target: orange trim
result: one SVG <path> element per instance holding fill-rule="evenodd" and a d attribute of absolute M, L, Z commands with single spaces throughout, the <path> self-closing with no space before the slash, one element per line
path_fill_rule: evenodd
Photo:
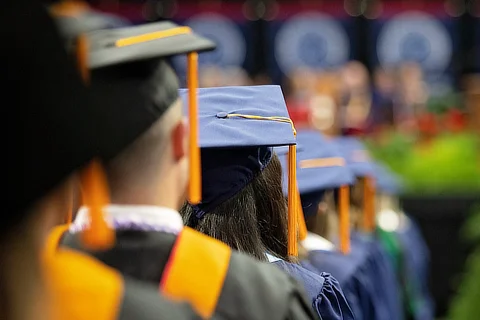
<path fill-rule="evenodd" d="M 363 212 L 364 210 L 363 219 L 363 227 L 366 232 L 373 232 L 375 228 L 376 224 L 374 197 L 375 197 L 375 185 L 374 180 L 370 177 L 366 177 L 363 179 L 364 183 L 364 205 Z"/>
<path fill-rule="evenodd" d="M 69 224 L 61 224 L 63 225 L 56 226 L 51 230 L 47 237 L 44 249 L 44 253 L 48 256 L 53 256 L 56 252 L 59 247 L 60 244 L 60 240 L 65 233 L 69 230 Z"/>
<path fill-rule="evenodd" d="M 340 186 L 339 205 L 339 224 L 340 246 L 340 251 L 344 254 L 350 254 L 350 228 L 349 195 L 349 186 Z"/>
<path fill-rule="evenodd" d="M 298 232 L 299 240 L 302 241 L 306 239 L 308 231 L 306 225 L 303 209 L 300 197 L 300 195 L 297 188 L 297 205 L 298 209 L 297 213 L 298 227 Z"/>
<path fill-rule="evenodd" d="M 174 251 L 169 260 L 167 267 L 163 273 L 160 285 L 160 291 L 165 295 L 173 300 L 180 301 L 187 301 L 193 306 L 197 313 L 205 319 L 209 319 L 214 314 L 223 286 L 228 270 L 231 253 L 231 249 L 223 243 L 209 237 L 189 228 L 184 228 L 175 245 Z"/>
<path fill-rule="evenodd" d="M 198 79 L 198 54 L 194 52 L 195 53 L 189 53 L 187 57 L 188 69 L 188 76 L 187 80 L 188 84 L 189 122 L 189 166 L 190 178 L 188 188 L 188 197 L 189 203 L 194 205 L 201 202 L 202 194 L 201 167 L 201 155 L 198 140 L 199 140 L 198 135 L 199 130 L 198 126 L 198 101 L 197 97 Z"/>
<path fill-rule="evenodd" d="M 45 260 L 46 268 L 46 283 L 50 290 L 52 304 L 50 309 L 53 312 L 52 319 L 56 320 L 73 319 L 91 319 L 114 320 L 118 319 L 124 292 L 123 278 L 120 273 L 102 264 L 91 257 L 66 249 L 59 249 L 55 255 L 47 256 Z"/>
<path fill-rule="evenodd" d="M 297 213 L 298 209 L 297 200 L 299 196 L 297 195 L 297 191 L 296 166 L 296 145 L 290 145 L 288 153 L 288 248 L 287 246 L 288 255 L 298 257 L 298 239 L 297 220 L 298 222 Z"/>
<path fill-rule="evenodd" d="M 341 166 L 345 166 L 345 159 L 340 157 L 332 157 L 330 158 L 326 158 L 308 159 L 300 161 L 299 164 L 300 168 L 304 169 L 309 168 L 330 167 Z"/>
<path fill-rule="evenodd" d="M 134 45 L 150 41 L 157 40 L 174 36 L 182 35 L 192 33 L 191 28 L 184 26 L 180 27 L 177 27 L 170 29 L 160 31 L 152 32 L 140 35 L 124 38 L 117 40 L 115 44 L 116 47 L 123 47 L 127 46 Z"/>

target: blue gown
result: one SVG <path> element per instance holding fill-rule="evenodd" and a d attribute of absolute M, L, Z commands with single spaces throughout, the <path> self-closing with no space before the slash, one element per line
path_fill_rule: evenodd
<path fill-rule="evenodd" d="M 368 259 L 370 267 L 372 283 L 374 284 L 376 296 L 375 300 L 379 307 L 386 310 L 382 310 L 382 314 L 388 314 L 388 319 L 395 320 L 401 320 L 405 318 L 404 309 L 399 281 L 395 268 L 390 258 L 380 242 L 374 235 L 368 235 L 357 232 L 352 232 L 352 242 L 357 242 L 359 245 L 364 246 L 368 253 Z"/>
<path fill-rule="evenodd" d="M 349 305 L 337 280 L 329 274 L 324 272 L 317 274 L 310 271 L 297 264 L 287 262 L 280 259 L 274 259 L 273 264 L 295 278 L 302 284 L 303 284 L 307 294 L 307 296 L 311 298 L 313 311 L 316 311 L 322 320 L 350 320 L 357 319 L 354 314 Z"/>
<path fill-rule="evenodd" d="M 310 251 L 308 260 L 301 262 L 302 266 L 309 270 L 318 274 L 324 271 L 332 274 L 339 282 L 344 292 L 345 296 L 355 315 L 356 319 L 367 320 L 386 319 L 388 316 L 384 307 L 377 304 L 377 294 L 375 291 L 375 287 L 371 279 L 373 275 L 370 264 L 367 247 L 352 240 L 350 255 L 344 255 L 337 251 L 324 251 L 322 250 Z"/>
<path fill-rule="evenodd" d="M 415 320 L 432 320 L 435 316 L 435 308 L 434 303 L 429 291 L 427 279 L 428 279 L 429 257 L 429 251 L 417 226 L 413 220 L 407 217 L 407 223 L 405 227 L 397 230 L 396 233 L 401 244 L 404 263 L 404 268 L 405 280 L 407 284 L 407 298 L 409 298 L 409 306 Z"/>

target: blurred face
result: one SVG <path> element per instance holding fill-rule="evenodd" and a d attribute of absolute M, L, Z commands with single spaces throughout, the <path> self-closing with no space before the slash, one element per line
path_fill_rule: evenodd
<path fill-rule="evenodd" d="M 334 124 L 335 120 L 336 106 L 334 101 L 331 97 L 324 95 L 318 95 L 313 97 L 310 101 L 309 108 L 309 119 L 311 124 L 314 128 L 323 132 L 324 131 L 331 129 Z"/>

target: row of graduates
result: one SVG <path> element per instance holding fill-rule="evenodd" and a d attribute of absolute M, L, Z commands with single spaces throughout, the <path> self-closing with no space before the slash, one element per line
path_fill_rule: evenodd
<path fill-rule="evenodd" d="M 50 317 L 84 319 L 192 319 L 197 318 L 260 319 L 403 319 L 403 312 L 396 271 L 373 231 L 373 212 L 365 219 L 370 225 L 369 234 L 349 233 L 349 185 L 355 184 L 355 176 L 368 176 L 375 172 L 363 170 L 369 162 L 358 154 L 358 142 L 350 139 L 327 140 L 315 132 L 297 132 L 288 116 L 281 90 L 278 86 L 234 87 L 196 89 L 196 52 L 215 48 L 211 42 L 194 34 L 190 29 L 167 22 L 94 32 L 79 37 L 83 22 L 76 17 L 74 27 L 66 20 L 60 24 L 64 37 L 61 41 L 46 11 L 32 3 L 31 7 L 13 3 L 9 9 L 28 12 L 28 24 L 13 13 L 3 17 L 15 28 L 3 33 L 16 45 L 6 56 L 7 93 L 16 96 L 14 109 L 19 109 L 18 136 L 24 135 L 23 150 L 14 162 L 22 165 L 23 180 L 14 179 L 9 184 L 20 197 L 12 207 L 13 213 L 2 227 L 3 244 L 13 243 L 25 231 L 37 235 L 37 244 L 28 255 L 39 258 L 38 267 L 47 283 L 51 300 Z M 327 215 L 334 224 L 337 219 L 341 237 L 329 236 L 331 242 L 320 236 L 318 205 L 325 199 L 333 213 L 338 202 L 339 214 Z M 190 89 L 178 89 L 177 77 L 163 58 L 177 54 L 188 54 Z M 56 227 L 45 236 L 40 230 L 65 214 L 78 184 L 82 187 L 82 206 L 71 223 Z M 428 309 L 428 302 L 421 303 L 426 293 L 415 277 L 408 282 L 418 319 L 427 319 L 421 310 Z M 22 313 L 34 309 L 32 317 L 39 319 L 35 304 L 22 309 L 14 302 L 3 309 L 7 319 L 28 319 Z M 82 84 L 63 48 L 65 41 L 74 52 L 86 86 Z M 385 239 L 397 238 L 414 241 L 405 231 L 415 232 L 413 228 L 397 228 L 393 237 L 386 231 Z M 181 109 L 189 115 L 189 142 Z M 13 273 L 19 273 L 18 260 L 10 259 Z M 307 215 L 311 232 L 307 232 L 302 211 Z M 184 204 L 184 191 L 188 181 L 188 201 Z M 374 200 L 371 186 L 365 197 Z M 367 212 L 373 208 L 373 203 L 365 201 Z M 11 250 L 24 250 L 12 244 Z M 412 255 L 412 261 L 423 255 Z"/>

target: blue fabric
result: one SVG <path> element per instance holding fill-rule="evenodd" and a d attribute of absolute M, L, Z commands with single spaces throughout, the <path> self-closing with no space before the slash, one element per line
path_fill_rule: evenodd
<path fill-rule="evenodd" d="M 304 193 L 300 195 L 300 196 L 303 213 L 305 217 L 310 217 L 316 215 L 318 212 L 318 208 L 320 203 L 323 199 L 325 192 L 325 190 L 315 191 L 317 192 Z"/>
<path fill-rule="evenodd" d="M 292 125 L 285 122 L 262 119 L 249 119 L 238 117 L 228 118 L 228 115 L 235 114 L 250 116 L 275 117 L 289 118 L 282 92 L 279 86 L 242 86 L 239 87 L 198 88 L 199 122 L 202 171 L 202 202 L 193 207 L 197 218 L 201 218 L 216 207 L 234 196 L 244 188 L 258 173 L 262 171 L 271 159 L 273 146 L 284 146 L 296 143 Z M 188 90 L 179 88 L 179 93 L 184 102 L 185 112 L 188 113 Z"/>
<path fill-rule="evenodd" d="M 259 147 L 257 148 L 247 148 L 225 149 L 207 148 L 201 149 L 202 177 L 202 199 L 201 203 L 192 207 L 198 220 L 206 214 L 227 200 L 233 197 L 250 183 L 256 175 L 262 171 L 272 158 L 272 149 L 268 147 Z"/>
<path fill-rule="evenodd" d="M 333 140 L 340 150 L 343 156 L 347 160 L 347 165 L 354 173 L 356 177 L 374 176 L 374 169 L 373 164 L 364 145 L 359 139 L 352 137 L 338 137 Z"/>
<path fill-rule="evenodd" d="M 395 269 L 387 253 L 374 235 L 368 235 L 357 232 L 352 232 L 352 241 L 357 242 L 360 246 L 364 246 L 368 253 L 368 257 L 370 266 L 372 283 L 374 285 L 376 296 L 375 300 L 379 308 L 382 308 L 381 313 L 389 315 L 387 319 L 397 320 L 401 320 L 405 318 L 400 286 Z"/>
<path fill-rule="evenodd" d="M 412 303 L 414 303 L 412 312 L 415 320 L 431 320 L 435 318 L 435 306 L 434 301 L 429 291 L 428 284 L 429 252 L 428 248 L 414 220 L 407 217 L 408 221 L 405 227 L 397 230 L 396 233 L 403 249 L 405 279 L 409 290 L 407 294 L 411 294 Z"/>
<path fill-rule="evenodd" d="M 290 123 L 277 121 L 249 119 L 234 117 L 228 118 L 227 114 L 239 114 L 269 117 L 282 117 L 289 118 L 283 94 L 279 86 L 270 85 L 266 86 L 248 86 L 205 88 L 198 89 L 198 107 L 200 143 L 201 148 L 224 148 L 270 146 L 282 146 L 295 144 L 295 137 Z M 188 89 L 179 89 L 179 93 L 183 100 L 185 113 L 188 114 Z"/>
<path fill-rule="evenodd" d="M 302 161 L 309 160 L 331 158 L 344 158 L 336 144 L 325 138 L 318 132 L 310 130 L 299 130 L 297 133 L 297 181 L 300 194 L 304 194 L 327 189 L 331 189 L 346 185 L 353 184 L 355 180 L 353 172 L 346 166 L 336 166 L 322 167 L 302 168 Z M 288 189 L 286 177 L 288 173 L 287 166 L 287 158 L 281 156 L 280 158 L 284 174 L 283 185 L 285 195 Z M 277 154 L 281 155 L 282 150 L 277 150 Z"/>
<path fill-rule="evenodd" d="M 303 267 L 318 274 L 325 272 L 331 273 L 339 282 L 342 288 L 346 298 L 352 309 L 355 315 L 356 319 L 367 320 L 389 319 L 386 311 L 384 307 L 378 304 L 377 299 L 377 294 L 372 279 L 374 275 L 368 255 L 367 247 L 352 240 L 350 254 L 344 255 L 337 251 L 313 251 L 309 252 L 309 258 L 301 263 Z"/>
<path fill-rule="evenodd" d="M 373 163 L 373 176 L 375 180 L 377 188 L 381 192 L 393 195 L 398 194 L 402 191 L 402 184 L 400 178 L 383 165 L 379 163 Z"/>
<path fill-rule="evenodd" d="M 313 308 L 322 320 L 356 319 L 352 310 L 349 305 L 337 280 L 329 274 L 324 272 L 316 274 L 306 269 L 299 265 L 287 262 L 282 260 L 272 263 L 292 276 L 298 281 L 303 284 L 307 292 L 307 296 L 311 298 Z"/>

